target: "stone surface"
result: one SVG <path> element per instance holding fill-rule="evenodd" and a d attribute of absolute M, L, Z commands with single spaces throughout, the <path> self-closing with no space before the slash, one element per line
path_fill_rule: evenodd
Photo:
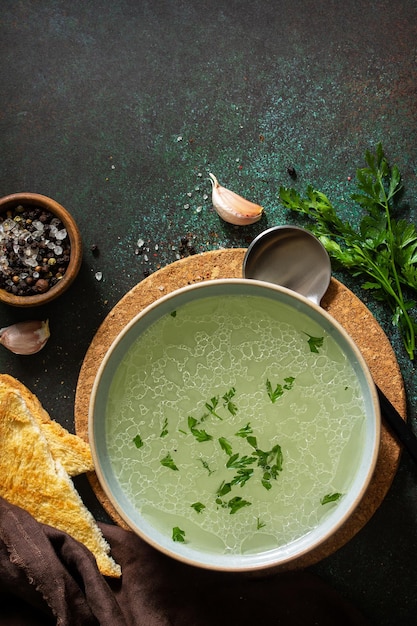
<path fill-rule="evenodd" d="M 1 350 L 0 369 L 19 378 L 36 393 L 54 418 L 73 431 L 75 394 L 80 368 L 98 328 L 117 302 L 147 275 L 192 252 L 244 247 L 266 227 L 283 223 L 300 223 L 278 202 L 279 185 L 294 186 L 302 192 L 309 183 L 326 193 L 335 203 L 343 219 L 358 220 L 360 210 L 351 200 L 356 169 L 362 166 L 364 152 L 382 141 L 389 160 L 399 165 L 406 186 L 400 214 L 416 223 L 417 99 L 417 8 L 414 0 L 387 1 L 331 0 L 175 1 L 124 0 L 91 2 L 56 0 L 2 0 L 0 17 L 1 65 L 0 126 L 2 153 L 0 195 L 23 191 L 43 193 L 65 206 L 77 220 L 86 246 L 79 278 L 61 298 L 41 310 L 23 311 L 0 306 L 0 327 L 28 318 L 49 318 L 52 336 L 44 350 L 34 357 L 16 357 Z M 353 601 L 377 626 L 415 625 L 417 610 L 417 534 L 417 469 L 405 453 L 391 488 L 370 522 L 346 545 L 313 569 Z M 409 419 L 416 429 L 417 377 L 383 303 L 374 302 L 356 279 L 339 272 L 336 276 L 365 303 L 378 320 L 395 350 L 407 392 Z M 265 207 L 265 218 L 249 228 L 235 228 L 222 222 L 210 206 L 208 173 L 212 171 L 223 185 Z M 86 481 L 76 483 L 97 518 L 107 519 Z M 296 180 L 288 172 L 288 166 L 297 170 Z"/>

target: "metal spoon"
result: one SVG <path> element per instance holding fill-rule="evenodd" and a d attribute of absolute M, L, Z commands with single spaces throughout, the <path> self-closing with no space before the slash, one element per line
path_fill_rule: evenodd
<path fill-rule="evenodd" d="M 252 241 L 247 250 L 243 262 L 243 277 L 251 279 L 255 279 L 280 285 L 297 292 L 319 305 L 329 285 L 331 277 L 331 265 L 329 255 L 319 240 L 307 230 L 296 226 L 276 226 L 261 233 Z M 376 385 L 382 415 L 394 434 L 407 450 L 417 464 L 417 438 L 409 425 L 401 416 L 378 386 Z"/>
<path fill-rule="evenodd" d="M 245 278 L 256 279 L 274 283 L 288 288 L 301 294 L 318 304 L 329 286 L 331 275 L 331 267 L 329 255 L 319 240 L 309 232 L 302 228 L 295 226 L 277 226 L 264 231 L 253 240 L 246 253 L 243 263 L 243 274 Z"/>

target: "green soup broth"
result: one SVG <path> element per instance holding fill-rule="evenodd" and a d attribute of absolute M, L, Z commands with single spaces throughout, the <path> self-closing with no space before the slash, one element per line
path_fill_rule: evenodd
<path fill-rule="evenodd" d="M 297 539 L 315 528 L 349 489 L 364 444 L 365 410 L 358 378 L 337 342 L 314 321 L 291 307 L 260 296 L 231 295 L 224 297 L 212 296 L 187 303 L 153 323 L 133 344 L 120 363 L 110 386 L 106 418 L 106 444 L 113 472 L 123 491 L 140 514 L 170 538 L 174 529 L 181 529 L 185 541 L 197 549 L 219 553 L 240 554 L 269 550 Z"/>

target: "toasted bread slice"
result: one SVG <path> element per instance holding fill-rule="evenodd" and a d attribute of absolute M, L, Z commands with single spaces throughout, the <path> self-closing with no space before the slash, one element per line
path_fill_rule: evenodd
<path fill-rule="evenodd" d="M 13 389 L 23 398 L 31 414 L 35 418 L 48 442 L 51 453 L 54 459 L 58 459 L 70 476 L 75 476 L 94 469 L 90 446 L 79 437 L 70 433 L 57 422 L 51 419 L 39 400 L 31 391 L 15 378 L 6 374 L 0 374 L 0 399 L 5 391 Z"/>
<path fill-rule="evenodd" d="M 67 533 L 85 545 L 94 555 L 101 574 L 118 578 L 121 574 L 121 569 L 109 555 L 110 548 L 91 514 L 84 505 L 71 480 L 59 459 L 53 457 L 48 440 L 38 416 L 33 415 L 29 405 L 34 406 L 29 399 L 29 404 L 19 391 L 13 388 L 1 390 L 0 399 L 0 494 L 8 501 L 25 509 L 38 521 L 50 525 Z"/>

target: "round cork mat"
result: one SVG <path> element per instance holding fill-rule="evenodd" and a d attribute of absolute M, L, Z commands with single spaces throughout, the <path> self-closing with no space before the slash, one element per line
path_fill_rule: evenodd
<path fill-rule="evenodd" d="M 114 339 L 130 320 L 144 308 L 162 296 L 184 286 L 207 280 L 221 278 L 242 278 L 242 263 L 246 249 L 239 248 L 207 252 L 182 259 L 156 272 L 138 284 L 119 301 L 100 326 L 87 352 L 80 371 L 75 400 L 75 428 L 78 435 L 88 442 L 88 416 L 90 397 L 98 367 Z M 347 331 L 359 347 L 371 371 L 374 380 L 403 416 L 406 420 L 406 396 L 401 373 L 393 350 L 384 332 L 365 305 L 340 282 L 333 278 L 321 304 Z M 349 541 L 368 521 L 382 502 L 390 487 L 399 464 L 401 448 L 382 422 L 380 451 L 373 478 L 361 502 L 353 514 L 335 534 L 311 552 L 284 566 L 285 570 L 309 566 L 330 555 Z M 93 472 L 89 474 L 89 481 L 100 503 L 114 521 L 124 528 L 129 529 L 110 503 Z"/>

